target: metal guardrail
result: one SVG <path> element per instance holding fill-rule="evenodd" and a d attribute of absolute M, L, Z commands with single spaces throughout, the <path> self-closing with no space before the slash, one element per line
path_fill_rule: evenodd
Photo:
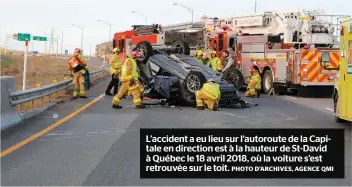
<path fill-rule="evenodd" d="M 55 83 L 38 88 L 34 88 L 21 91 L 15 91 L 10 93 L 10 102 L 13 106 L 27 102 L 40 98 L 47 96 L 70 87 L 72 84 L 72 78 L 66 80 Z M 99 74 L 104 72 L 104 70 L 94 72 L 90 73 L 90 77 L 93 77 L 99 75 Z"/>

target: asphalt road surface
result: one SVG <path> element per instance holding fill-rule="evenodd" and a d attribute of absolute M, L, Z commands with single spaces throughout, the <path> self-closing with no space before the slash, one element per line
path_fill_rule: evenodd
<path fill-rule="evenodd" d="M 1 181 L 4 186 L 14 185 L 19 186 L 27 185 L 34 186 L 43 185 L 48 186 L 52 185 L 59 186 L 80 186 L 84 185 L 93 186 L 140 186 L 144 185 L 181 186 L 225 186 L 244 185 L 259 186 L 287 185 L 296 186 L 303 185 L 316 186 L 320 185 L 331 186 L 351 186 L 351 150 L 352 132 L 350 124 L 338 124 L 334 122 L 331 99 L 308 99 L 285 96 L 267 96 L 250 100 L 259 104 L 259 106 L 245 109 L 223 109 L 217 112 L 201 111 L 186 107 L 174 108 L 154 106 L 145 110 L 134 110 L 130 97 L 122 101 L 123 110 L 115 110 L 111 108 L 111 96 L 105 96 L 97 102 L 50 131 L 6 155 L 1 158 Z M 345 162 L 346 166 L 345 179 L 188 179 L 140 179 L 139 128 L 344 128 L 346 133 L 345 140 Z M 2 133 L 1 141 L 2 151 L 20 142 L 57 122 L 102 94 L 109 80 L 105 80 L 88 91 L 89 99 L 80 99 L 59 104 L 38 116 L 27 121 L 20 126 Z M 54 113 L 60 117 L 53 119 Z"/>

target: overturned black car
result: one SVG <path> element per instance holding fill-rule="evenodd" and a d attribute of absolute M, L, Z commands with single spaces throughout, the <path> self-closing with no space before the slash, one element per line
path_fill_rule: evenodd
<path fill-rule="evenodd" d="M 219 107 L 232 107 L 239 106 L 244 108 L 249 106 L 248 102 L 242 100 L 234 86 L 221 78 L 221 73 L 217 72 L 205 65 L 199 63 L 189 55 L 190 52 L 189 47 L 186 43 L 178 41 L 171 47 L 158 47 L 156 46 L 152 47 L 150 43 L 143 41 L 136 45 L 136 47 L 141 53 L 141 57 L 138 61 L 139 81 L 144 87 L 143 97 L 148 97 L 152 99 L 166 99 L 169 104 L 174 104 L 178 105 L 182 104 L 186 104 L 195 106 L 195 92 L 202 88 L 203 84 L 209 79 L 212 79 L 220 85 L 221 97 L 220 95 Z"/>

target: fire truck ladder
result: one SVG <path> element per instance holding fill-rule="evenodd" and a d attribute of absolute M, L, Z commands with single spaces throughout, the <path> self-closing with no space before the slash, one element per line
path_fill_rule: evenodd
<path fill-rule="evenodd" d="M 160 29 L 158 24 L 154 24 L 152 25 L 133 25 L 133 30 L 136 30 L 136 33 L 134 33 L 138 36 L 144 35 L 159 34 L 161 33 L 161 29 Z"/>
<path fill-rule="evenodd" d="M 334 44 L 333 48 L 339 48 L 340 29 L 340 26 L 339 19 L 343 19 L 344 18 L 349 17 L 349 15 L 329 15 L 325 14 L 324 10 L 320 9 L 316 10 L 309 10 L 311 11 L 303 10 L 305 16 L 315 16 L 317 20 L 318 19 L 326 23 L 331 25 L 331 27 L 336 28 L 333 35 L 334 37 Z M 330 21 L 329 19 L 330 16 Z"/>

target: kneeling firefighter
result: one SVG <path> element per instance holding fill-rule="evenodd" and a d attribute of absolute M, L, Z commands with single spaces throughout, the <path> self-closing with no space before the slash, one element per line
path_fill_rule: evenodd
<path fill-rule="evenodd" d="M 79 97 L 83 98 L 87 98 L 85 91 L 85 84 L 84 86 L 85 79 L 84 75 L 85 75 L 87 68 L 87 66 L 84 60 L 81 56 L 81 51 L 79 48 L 75 48 L 73 56 L 68 60 L 68 67 L 70 72 L 73 77 L 72 81 L 73 87 L 73 97 L 76 98 L 79 96 Z"/>
<path fill-rule="evenodd" d="M 125 96 L 128 92 L 130 92 L 133 98 L 133 102 L 136 108 L 141 109 L 145 108 L 145 105 L 142 105 L 141 100 L 141 93 L 142 89 L 138 80 L 138 76 L 136 58 L 140 58 L 140 53 L 138 50 L 134 50 L 128 57 L 122 67 L 121 77 L 120 78 L 121 82 L 121 86 L 118 92 L 114 97 L 112 101 L 112 108 L 119 109 L 123 108 L 118 104 L 120 103 L 120 99 Z"/>
<path fill-rule="evenodd" d="M 209 79 L 203 86 L 201 90 L 196 91 L 195 96 L 196 94 L 196 100 L 197 108 L 198 110 L 202 110 L 205 108 L 204 104 L 206 105 L 209 110 L 211 110 L 216 111 L 218 108 L 218 103 L 220 99 L 220 91 L 219 84 L 215 83 L 215 81 L 211 79 Z"/>
<path fill-rule="evenodd" d="M 245 96 L 248 97 L 260 97 L 261 85 L 261 78 L 258 72 L 252 67 L 249 70 L 251 75 L 249 79 L 248 84 L 247 91 L 245 92 Z"/>

